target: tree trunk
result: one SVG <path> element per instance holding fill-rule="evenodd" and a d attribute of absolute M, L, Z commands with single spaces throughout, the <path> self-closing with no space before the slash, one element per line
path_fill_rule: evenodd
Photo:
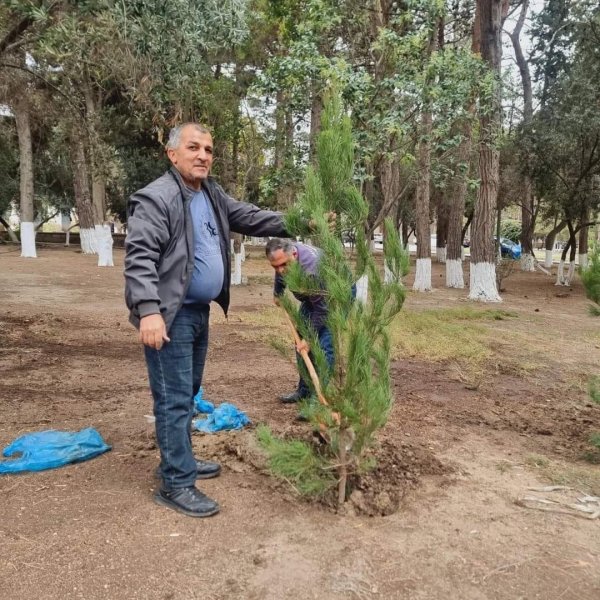
<path fill-rule="evenodd" d="M 92 201 L 96 247 L 98 254 L 98 266 L 114 266 L 112 249 L 113 245 L 112 234 L 110 227 L 105 221 L 106 213 L 106 178 L 104 160 L 102 153 L 102 141 L 100 137 L 98 122 L 99 121 L 98 108 L 99 103 L 94 97 L 93 91 L 89 85 L 85 88 L 86 104 L 86 117 L 88 128 L 91 133 L 90 138 L 89 154 L 92 176 Z"/>
<path fill-rule="evenodd" d="M 461 141 L 457 149 L 455 170 L 449 188 L 450 203 L 448 214 L 448 229 L 446 263 L 446 287 L 464 289 L 464 279 L 462 261 L 463 225 L 463 219 L 469 171 L 471 147 L 471 133 L 472 127 L 470 121 L 464 121 L 461 127 Z M 474 109 L 470 107 L 469 111 L 470 115 Z"/>
<path fill-rule="evenodd" d="M 19 243 L 19 239 L 11 228 L 9 223 L 3 218 L 0 215 L 0 223 L 5 229 L 11 241 L 15 243 Z"/>
<path fill-rule="evenodd" d="M 34 212 L 34 189 L 33 166 L 33 155 L 29 107 L 26 99 L 22 97 L 12 106 L 15 117 L 19 148 L 20 205 L 20 224 L 21 246 L 21 256 L 31 258 L 37 257 L 35 241 Z"/>
<path fill-rule="evenodd" d="M 523 178 L 523 187 L 521 216 L 522 216 L 520 240 L 522 252 L 521 257 L 521 269 L 524 271 L 535 271 L 535 259 L 533 245 L 533 238 L 535 223 L 534 215 L 535 207 L 535 200 L 533 195 L 531 178 L 526 174 Z"/>
<path fill-rule="evenodd" d="M 548 269 L 552 267 L 553 261 L 553 256 L 554 246 L 557 234 L 561 231 L 566 227 L 567 223 L 566 221 L 561 221 L 546 235 L 545 242 L 545 261 L 544 266 Z"/>
<path fill-rule="evenodd" d="M 441 263 L 445 263 L 447 258 L 447 243 L 449 219 L 449 206 L 444 193 L 437 189 L 434 193 L 436 208 L 436 260 Z"/>
<path fill-rule="evenodd" d="M 531 176 L 531 158 L 528 151 L 523 165 L 524 171 L 522 178 L 522 223 L 520 239 L 522 248 L 521 263 L 522 271 L 535 271 L 535 261 L 533 245 L 533 236 L 535 228 L 535 200 Z M 529 8 L 529 0 L 523 0 L 518 21 L 513 31 L 510 35 L 521 77 L 523 92 L 523 118 L 522 127 L 526 128 L 530 126 L 533 116 L 533 99 L 531 79 L 528 63 L 523 53 L 520 40 L 521 32 L 526 19 Z"/>
<path fill-rule="evenodd" d="M 430 221 L 430 190 L 431 168 L 431 140 L 433 128 L 432 122 L 431 101 L 429 94 L 430 81 L 425 81 L 423 92 L 424 96 L 419 134 L 417 168 L 416 203 L 415 209 L 416 219 L 417 254 L 415 278 L 412 290 L 424 292 L 432 290 L 431 275 L 431 244 Z M 430 36 L 427 54 L 427 61 L 430 61 L 432 56 L 436 49 L 437 41 L 437 27 L 430 32 Z"/>
<path fill-rule="evenodd" d="M 496 259 L 493 238 L 493 228 L 497 199 L 499 176 L 499 154 L 497 142 L 501 124 L 500 85 L 501 53 L 501 35 L 504 0 L 478 0 L 481 41 L 481 58 L 488 64 L 496 79 L 496 88 L 493 93 L 490 107 L 480 115 L 479 167 L 480 183 L 473 219 L 471 241 L 470 299 L 487 302 L 501 302 L 497 289 L 495 269 Z"/>
<path fill-rule="evenodd" d="M 576 235 L 576 231 L 572 225 L 571 221 L 567 221 L 567 226 L 569 230 L 569 239 L 562 252 L 557 274 L 557 279 L 555 285 L 570 286 L 575 269 L 575 261 L 577 244 Z M 568 252 L 570 255 L 570 262 L 567 274 L 565 276 L 564 269 Z"/>
<path fill-rule="evenodd" d="M 579 267 L 583 269 L 587 268 L 588 264 L 588 247 L 589 231 L 589 227 L 584 225 L 580 230 L 579 235 Z"/>
<path fill-rule="evenodd" d="M 71 163 L 73 174 L 73 182 L 75 203 L 80 229 L 80 243 L 83 254 L 97 254 L 96 233 L 94 227 L 94 219 L 93 210 L 90 192 L 89 178 L 83 138 L 80 131 L 73 127 L 70 134 L 70 143 Z"/>
<path fill-rule="evenodd" d="M 416 270 L 413 290 L 422 292 L 431 290 L 431 244 L 430 221 L 430 180 L 431 158 L 431 144 L 430 140 L 432 129 L 432 115 L 429 108 L 425 108 L 421 118 L 421 138 L 419 142 L 417 186 L 416 195 L 416 223 L 417 253 Z"/>
<path fill-rule="evenodd" d="M 379 179 L 382 199 L 381 207 L 378 213 L 373 219 L 369 225 L 367 235 L 370 239 L 376 228 L 380 226 L 392 210 L 399 205 L 408 188 L 408 184 L 405 184 L 403 189 L 401 189 L 400 180 L 400 167 L 398 159 L 391 152 L 383 155 L 377 165 L 377 175 Z M 392 136 L 388 144 L 388 148 L 392 149 L 395 142 L 395 136 Z M 373 194 L 371 189 L 371 198 Z"/>

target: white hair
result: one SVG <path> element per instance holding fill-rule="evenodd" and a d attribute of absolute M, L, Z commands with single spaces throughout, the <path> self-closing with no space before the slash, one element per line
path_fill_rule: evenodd
<path fill-rule="evenodd" d="M 180 124 L 174 127 L 170 130 L 168 140 L 166 146 L 167 149 L 171 148 L 174 149 L 178 148 L 181 139 L 181 135 L 182 131 L 185 127 L 192 126 L 201 133 L 210 135 L 211 132 L 205 127 L 203 125 L 193 122 L 188 122 Z"/>

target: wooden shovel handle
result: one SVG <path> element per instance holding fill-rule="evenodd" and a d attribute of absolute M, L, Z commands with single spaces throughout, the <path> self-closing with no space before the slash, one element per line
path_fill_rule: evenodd
<path fill-rule="evenodd" d="M 308 371 L 315 389 L 319 402 L 323 405 L 329 407 L 329 404 L 323 395 L 321 390 L 320 381 L 313 364 L 306 350 L 300 352 Z M 293 333 L 296 346 L 300 345 L 301 339 L 291 318 L 288 313 L 284 310 L 288 322 Z M 332 416 L 335 422 L 339 424 L 340 420 L 340 415 L 336 412 L 332 412 Z"/>

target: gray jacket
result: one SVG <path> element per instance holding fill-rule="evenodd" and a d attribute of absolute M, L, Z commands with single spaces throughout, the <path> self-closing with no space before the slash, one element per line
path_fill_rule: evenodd
<path fill-rule="evenodd" d="M 125 242 L 125 297 L 127 306 L 130 310 L 130 322 L 139 328 L 140 318 L 152 314 L 162 313 L 168 331 L 186 295 L 194 268 L 194 237 L 189 206 L 194 192 L 185 185 L 178 171 L 173 167 L 162 176 L 131 196 L 128 203 L 127 235 Z M 203 188 L 211 202 L 218 225 L 225 274 L 223 287 L 216 301 L 223 309 L 226 315 L 229 306 L 231 270 L 229 235 L 231 231 L 248 235 L 286 237 L 282 213 L 263 210 L 253 205 L 233 200 L 211 177 L 203 182 Z"/>

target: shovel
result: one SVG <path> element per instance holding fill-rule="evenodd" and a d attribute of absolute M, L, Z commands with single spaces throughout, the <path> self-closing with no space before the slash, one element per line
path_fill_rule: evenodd
<path fill-rule="evenodd" d="M 316 392 L 320 404 L 329 408 L 329 404 L 323 395 L 321 388 L 320 381 L 313 364 L 309 356 L 308 351 L 302 350 L 300 354 L 305 364 Z M 292 320 L 287 312 L 284 311 L 288 322 L 293 333 L 296 346 L 300 343 L 301 339 Z M 336 412 L 332 412 L 332 419 L 339 425 L 340 423 L 340 415 Z"/>

